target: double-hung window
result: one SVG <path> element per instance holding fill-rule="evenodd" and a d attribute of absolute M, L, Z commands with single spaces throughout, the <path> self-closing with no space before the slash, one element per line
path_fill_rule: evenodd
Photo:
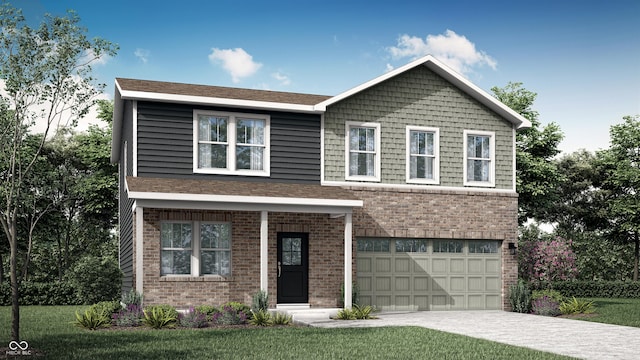
<path fill-rule="evenodd" d="M 464 130 L 464 164 L 463 168 L 464 176 L 464 185 L 469 186 L 480 186 L 493 187 L 495 184 L 495 136 L 494 132 Z"/>
<path fill-rule="evenodd" d="M 366 123 L 346 122 L 346 129 L 345 143 L 346 177 L 347 180 L 371 181 L 380 181 L 380 124 L 374 123 Z"/>
<path fill-rule="evenodd" d="M 231 274 L 231 227 L 229 223 L 206 222 L 168 222 L 161 223 L 161 275 L 188 275 L 192 276 L 209 275 L 227 276 Z"/>
<path fill-rule="evenodd" d="M 269 143 L 270 123 L 270 117 L 266 115 L 227 113 L 195 110 L 194 115 L 194 172 L 201 173 L 248 175 L 259 176 L 269 176 L 270 171 L 269 167 L 270 151 Z"/>
<path fill-rule="evenodd" d="M 407 151 L 406 178 L 408 183 L 416 183 L 435 184 L 439 183 L 439 130 L 436 128 L 431 128 L 412 126 L 408 126 L 406 132 L 406 147 Z"/>

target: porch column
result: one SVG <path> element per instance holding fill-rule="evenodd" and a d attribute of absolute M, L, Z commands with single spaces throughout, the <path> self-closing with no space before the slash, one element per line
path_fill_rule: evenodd
<path fill-rule="evenodd" d="M 352 214 L 348 212 L 345 216 L 344 245 L 344 307 L 348 309 L 352 308 L 352 238 Z"/>
<path fill-rule="evenodd" d="M 268 293 L 268 211 L 261 211 L 260 243 L 260 289 Z"/>
<path fill-rule="evenodd" d="M 144 267 L 143 266 L 143 245 L 144 223 L 143 218 L 144 208 L 136 206 L 135 209 L 135 265 L 134 273 L 135 271 L 135 289 L 138 293 L 143 294 Z"/>

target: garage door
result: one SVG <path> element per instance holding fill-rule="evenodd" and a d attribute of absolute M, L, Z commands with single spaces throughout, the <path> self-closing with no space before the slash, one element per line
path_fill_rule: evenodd
<path fill-rule="evenodd" d="M 476 309 L 501 309 L 501 273 L 500 242 L 485 240 L 416 239 L 361 238 L 357 240 L 357 280 L 359 292 L 359 303 L 366 305 L 372 305 L 382 310 L 453 310 Z"/>

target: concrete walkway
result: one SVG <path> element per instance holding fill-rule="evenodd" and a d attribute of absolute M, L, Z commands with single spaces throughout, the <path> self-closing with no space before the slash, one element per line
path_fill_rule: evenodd
<path fill-rule="evenodd" d="M 597 360 L 606 359 L 640 359 L 640 328 L 611 325 L 584 321 L 498 311 L 450 311 L 434 312 L 424 311 L 422 312 L 385 312 L 374 314 L 379 318 L 374 320 L 357 320 L 353 321 L 331 320 L 327 313 L 299 312 L 294 314 L 294 321 L 306 325 L 326 328 L 349 327 L 417 326 L 518 346 L 580 358 Z"/>

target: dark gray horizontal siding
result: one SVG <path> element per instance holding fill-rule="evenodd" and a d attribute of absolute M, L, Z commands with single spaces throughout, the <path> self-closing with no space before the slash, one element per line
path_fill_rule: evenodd
<path fill-rule="evenodd" d="M 120 184 L 119 189 L 119 254 L 120 267 L 123 273 L 122 288 L 123 293 L 129 292 L 133 287 L 133 218 L 132 208 L 133 201 L 128 198 L 124 183 L 126 175 L 132 175 L 133 165 L 132 158 L 132 131 L 131 102 L 125 102 L 125 117 L 122 132 L 121 155 L 119 170 L 120 170 L 119 177 Z"/>
<path fill-rule="evenodd" d="M 238 109 L 203 107 L 195 107 L 187 105 L 146 102 L 138 102 L 138 176 L 199 178 L 236 180 L 313 183 L 320 183 L 320 116 L 316 115 L 278 112 L 253 111 L 245 109 Z M 250 177 L 231 175 L 193 174 L 193 113 L 194 109 L 246 113 L 269 114 L 271 119 L 270 148 L 270 177 Z"/>

